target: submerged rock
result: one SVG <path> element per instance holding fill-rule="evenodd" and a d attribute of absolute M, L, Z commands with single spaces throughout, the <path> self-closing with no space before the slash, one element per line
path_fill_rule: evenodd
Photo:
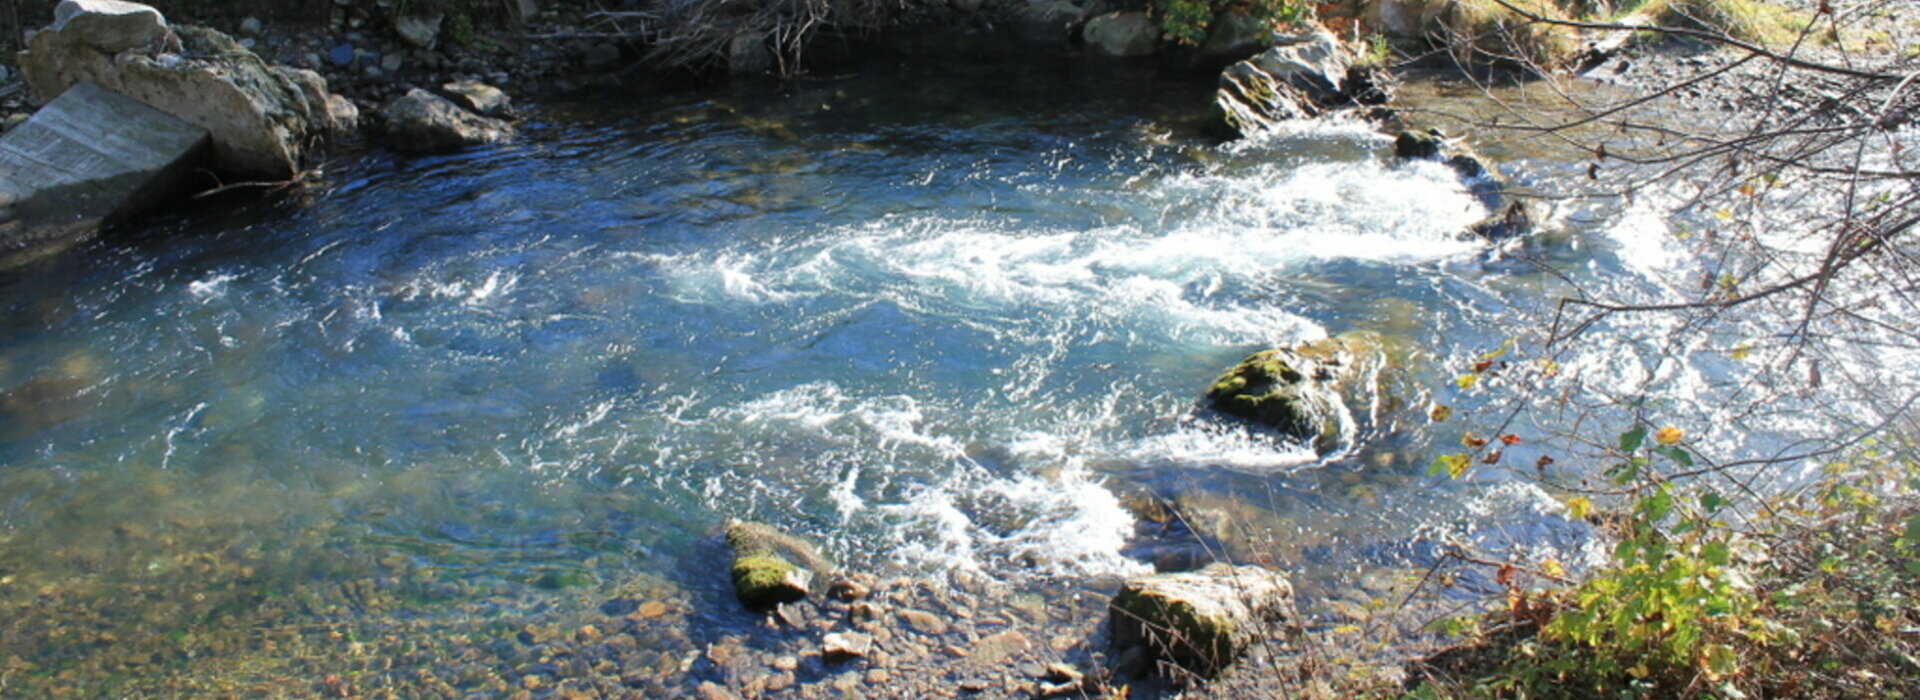
<path fill-rule="evenodd" d="M 511 138 L 514 129 L 505 122 L 468 112 L 447 99 L 418 88 L 414 88 L 384 109 L 386 139 L 390 146 L 399 150 L 426 153 L 450 151 L 470 146 L 499 142 Z"/>
<path fill-rule="evenodd" d="M 1364 414 L 1397 402 L 1385 388 L 1384 372 L 1399 363 L 1380 336 L 1368 333 L 1350 333 L 1341 336 L 1255 353 L 1225 372 L 1211 384 L 1204 400 L 1211 409 L 1260 424 L 1309 442 L 1321 455 L 1336 451 L 1356 427 L 1355 412 Z"/>
<path fill-rule="evenodd" d="M 1480 203 L 1496 214 L 1469 226 L 1464 234 L 1495 242 L 1525 235 L 1533 229 L 1532 217 L 1523 203 L 1507 195 L 1508 180 L 1497 169 L 1470 152 L 1454 152 L 1454 147 L 1438 128 L 1422 131 L 1403 131 L 1395 137 L 1394 156 L 1404 159 L 1440 160 L 1456 173 Z"/>
<path fill-rule="evenodd" d="M 1196 571 L 1129 578 L 1108 605 L 1112 617 L 1111 643 L 1115 656 L 1125 656 L 1138 649 L 1203 677 L 1216 676 L 1246 652 L 1270 624 L 1292 617 L 1292 587 L 1283 575 L 1263 568 L 1217 563 Z"/>
<path fill-rule="evenodd" d="M 327 82 L 316 73 L 269 64 L 222 32 L 191 26 L 168 27 L 157 11 L 143 5 L 105 0 L 67 0 L 60 5 L 55 26 L 32 34 L 18 60 L 27 85 L 42 99 L 49 102 L 80 81 L 91 82 L 207 130 L 211 134 L 213 163 L 220 170 L 251 177 L 286 179 L 298 172 L 311 146 L 340 129 L 328 107 Z"/>
<path fill-rule="evenodd" d="M 1156 51 L 1160 30 L 1156 23 L 1143 12 L 1113 12 L 1092 19 L 1083 27 L 1082 38 L 1087 44 L 1100 52 L 1111 56 L 1132 57 L 1152 55 Z"/>
<path fill-rule="evenodd" d="M 765 609 L 784 603 L 797 601 L 809 595 L 813 579 L 833 567 L 811 544 L 763 524 L 735 521 L 728 524 L 724 538 L 733 551 L 730 573 L 737 597 L 744 606 L 753 609 Z"/>

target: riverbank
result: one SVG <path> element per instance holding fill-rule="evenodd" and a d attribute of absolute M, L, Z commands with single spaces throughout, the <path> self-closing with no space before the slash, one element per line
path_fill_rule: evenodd
<path fill-rule="evenodd" d="M 917 576 L 859 579 L 873 592 L 860 601 L 814 600 L 784 613 L 753 617 L 737 610 L 720 576 L 691 572 L 692 585 L 633 574 L 652 553 L 621 541 L 595 552 L 605 532 L 631 533 L 636 527 L 617 516 L 568 524 L 566 538 L 539 532 L 522 544 L 526 550 L 584 551 L 581 565 L 514 567 L 511 581 L 458 575 L 457 566 L 484 567 L 488 550 L 511 545 L 468 537 L 466 528 L 520 522 L 523 508 L 494 500 L 496 488 L 456 489 L 472 522 L 450 516 L 432 532 L 458 544 L 350 530 L 354 537 L 291 538 L 268 546 L 238 546 L 249 523 L 202 514 L 171 514 L 155 526 L 132 522 L 105 538 L 54 551 L 67 571 L 6 570 L 11 619 L 44 628 L 10 627 L 10 641 L 46 652 L 49 660 L 8 660 L 3 689 L 45 696 L 119 691 L 157 696 L 192 692 L 235 695 L 452 697 L 475 692 L 504 697 L 659 695 L 841 697 L 1021 697 L 1068 684 L 1071 674 L 1048 666 L 1058 663 L 1096 681 L 1069 692 L 1097 695 L 1127 682 L 1100 681 L 1111 666 L 1101 627 L 1117 576 L 1066 578 L 1071 583 L 997 582 L 961 575 L 949 581 Z M 1276 630 L 1242 667 L 1206 692 L 1236 698 L 1281 678 L 1312 684 L 1315 671 L 1356 661 L 1369 672 L 1341 681 L 1391 693 L 1405 646 L 1350 642 L 1389 623 L 1373 613 L 1382 606 L 1413 606 L 1413 620 L 1432 619 L 1452 601 L 1410 600 L 1425 582 L 1418 567 L 1362 574 L 1351 588 L 1303 588 L 1304 628 Z M 511 292 L 516 277 L 477 275 L 423 265 L 425 271 L 381 269 L 366 286 L 382 299 L 366 307 L 335 301 L 338 323 L 373 323 L 444 298 L 491 315 L 490 303 Z M 737 219 L 742 211 L 791 212 L 845 201 L 784 190 L 752 153 L 713 168 L 716 183 L 750 179 L 754 187 L 681 200 L 718 225 Z M 636 288 L 609 281 L 516 321 L 542 349 L 567 348 L 579 329 L 546 325 L 605 322 L 609 300 L 636 294 Z M 1388 475 L 1327 469 L 1288 486 L 1298 492 L 1366 505 L 1370 491 L 1419 482 L 1384 452 Z M 406 342 L 451 349 L 458 356 L 500 357 L 513 340 L 466 328 L 413 328 Z M 792 143 L 790 120 L 722 117 L 736 106 L 723 104 L 679 115 L 725 134 L 740 131 Z M 1335 545 L 1296 532 L 1277 547 L 1271 539 L 1240 544 L 1237 558 L 1257 560 L 1263 551 L 1281 568 L 1326 555 Z M 583 369 L 584 382 L 641 394 L 656 371 L 650 358 L 635 366 Z M 722 275 L 726 291 L 768 301 L 806 296 L 754 278 L 748 268 Z M 828 660 L 827 634 L 870 634 L 882 651 L 852 662 Z M 1152 506 L 1131 506 L 1148 541 L 1172 539 L 1199 508 L 1154 520 Z M 483 207 L 474 218 L 512 227 L 526 223 L 526 211 L 499 205 L 503 185 L 471 196 Z M 241 317 L 232 336 L 226 323 L 207 328 L 210 352 L 225 352 L 265 333 Z M 519 410 L 510 396 L 484 401 L 449 399 L 469 421 Z M 189 445 L 194 431 L 245 422 L 235 407 L 216 407 L 210 417 L 178 420 Z M 1184 548 L 1167 547 L 1154 560 L 1178 569 L 1210 556 L 1204 536 Z M 97 358 L 60 363 L 76 390 L 108 381 L 87 366 L 111 362 Z M 224 285 L 216 263 L 188 291 L 194 303 L 218 303 Z M 220 474 L 204 479 L 156 475 L 155 488 L 219 491 Z M 968 446 L 964 458 L 980 463 L 1019 462 L 1014 449 Z M 821 171 L 809 154 L 789 153 L 774 170 L 783 177 Z M 333 359 L 351 365 L 354 342 L 378 345 L 394 333 L 369 333 L 344 347 L 324 346 Z M 349 238 L 302 252 L 291 267 L 307 264 L 356 245 Z M 849 137 L 847 149 L 897 154 L 904 142 Z M 536 247 L 513 252 L 553 264 L 602 253 L 588 245 L 556 260 Z M 681 280 L 667 307 L 713 293 L 706 285 Z M 35 392 L 9 391 L 10 412 L 40 412 Z M 263 447 L 234 444 L 209 462 L 245 461 Z M 935 442 L 915 433 L 901 437 L 895 421 L 877 421 L 891 432 L 879 444 Z M 420 558 L 369 556 L 352 550 L 369 542 Z M 887 308 L 841 316 L 862 330 L 872 317 L 904 314 Z M 1070 161 L 1083 134 L 1063 134 L 1064 143 L 1044 142 Z M 433 422 L 445 408 L 424 407 L 395 422 Z M 790 442 L 782 435 L 752 445 L 752 452 L 782 452 Z M 562 144 L 581 152 L 630 147 L 611 141 Z M 485 392 L 494 382 L 451 376 L 464 392 Z M 851 107 L 818 94 L 812 115 Z M 425 240 L 430 246 L 477 233 L 455 228 Z M 73 313 L 56 301 L 34 312 L 50 319 Z M 555 431 L 594 422 L 566 414 L 554 420 Z M 364 69 L 354 83 L 381 95 L 395 87 L 367 81 Z M 165 557 L 125 556 L 162 546 L 185 553 Z M 1096 268 L 1131 263 L 1140 256 L 1098 257 Z M 918 116 L 966 114 L 952 101 Z M 830 260 L 858 250 L 837 248 L 799 260 Z M 1139 140 L 1171 142 L 1153 121 Z M 439 489 L 416 485 L 420 502 L 446 497 Z M 58 485 L 20 482 L 18 493 L 57 490 Z M 1203 382 L 1223 364 L 1216 357 L 1200 361 Z M 1228 503 L 1205 517 L 1260 510 Z M 521 375 L 545 377 L 558 370 L 542 362 Z M 620 501 L 607 512 L 629 512 L 646 504 Z M 447 161 L 480 172 L 488 160 Z M 829 450 L 824 463 L 838 465 L 851 456 Z M 691 561 L 714 561 L 710 541 Z M 1134 698 L 1162 691 L 1138 681 Z M 165 458 L 174 457 L 175 434 L 167 433 Z M 643 326 L 620 334 L 632 339 L 652 332 Z M 131 592 L 109 580 L 141 580 Z M 955 137 L 940 144 L 954 149 L 969 141 Z M 942 452 L 939 464 L 962 461 Z M 396 454 L 418 446 L 388 445 Z M 316 470 L 318 480 L 343 477 Z M 376 220 L 362 230 L 394 225 Z M 447 438 L 422 434 L 419 443 Z M 365 187 L 352 179 L 342 189 Z"/>

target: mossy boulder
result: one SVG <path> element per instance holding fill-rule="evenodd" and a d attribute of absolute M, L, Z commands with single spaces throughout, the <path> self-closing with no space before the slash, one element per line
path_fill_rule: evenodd
<path fill-rule="evenodd" d="M 1284 575 L 1260 567 L 1216 563 L 1196 571 L 1129 578 L 1110 603 L 1112 648 L 1117 657 L 1141 648 L 1157 660 L 1169 662 L 1202 677 L 1213 677 L 1231 665 L 1275 623 L 1292 616 L 1292 588 Z"/>
<path fill-rule="evenodd" d="M 1399 133 L 1395 139 L 1395 156 L 1405 159 L 1424 159 L 1437 158 L 1446 146 L 1445 136 L 1438 129 L 1429 129 L 1425 131 L 1406 130 Z"/>
<path fill-rule="evenodd" d="M 811 544 L 761 523 L 733 521 L 727 525 L 725 539 L 734 552 L 730 570 L 737 597 L 747 608 L 762 609 L 802 599 L 810 593 L 813 581 L 832 569 L 832 565 Z"/>
<path fill-rule="evenodd" d="M 1210 385 L 1204 403 L 1213 410 L 1257 423 L 1310 443 L 1321 454 L 1333 452 L 1352 439 L 1362 417 L 1402 403 L 1387 389 L 1392 383 L 1386 373 L 1404 363 L 1404 353 L 1376 333 L 1351 333 L 1336 337 L 1257 352 L 1223 373 Z"/>

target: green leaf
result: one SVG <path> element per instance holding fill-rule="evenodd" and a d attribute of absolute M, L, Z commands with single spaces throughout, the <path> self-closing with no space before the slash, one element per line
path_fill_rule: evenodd
<path fill-rule="evenodd" d="M 1709 491 L 1702 494 L 1699 499 L 1702 509 L 1707 513 L 1711 514 L 1731 504 L 1732 503 L 1717 493 L 1718 492 Z"/>
<path fill-rule="evenodd" d="M 1448 454 L 1435 457 L 1428 470 L 1429 475 L 1447 474 L 1450 478 L 1458 479 L 1462 477 L 1471 465 L 1472 459 L 1467 454 Z"/>
<path fill-rule="evenodd" d="M 1920 515 L 1916 515 L 1908 519 L 1905 525 L 1905 530 L 1901 539 L 1906 543 L 1910 545 L 1915 544 L 1920 544 Z"/>
<path fill-rule="evenodd" d="M 1622 453 L 1630 454 L 1638 449 L 1644 442 L 1648 434 L 1647 426 L 1638 426 L 1620 435 L 1619 448 Z"/>
<path fill-rule="evenodd" d="M 1657 522 L 1664 520 L 1670 514 L 1672 506 L 1672 494 L 1662 486 L 1653 496 L 1643 499 L 1640 505 L 1640 509 L 1648 521 Z"/>
<path fill-rule="evenodd" d="M 1920 576 L 1920 560 L 1911 560 L 1905 563 L 1905 568 L 1908 574 L 1913 575 Z"/>
<path fill-rule="evenodd" d="M 1677 465 L 1683 468 L 1690 468 L 1694 466 L 1693 456 L 1681 447 L 1660 447 L 1654 451 L 1666 457 Z"/>
<path fill-rule="evenodd" d="M 1702 549 L 1702 558 L 1714 566 L 1726 566 L 1731 560 L 1730 549 L 1726 542 L 1715 540 L 1705 544 Z"/>

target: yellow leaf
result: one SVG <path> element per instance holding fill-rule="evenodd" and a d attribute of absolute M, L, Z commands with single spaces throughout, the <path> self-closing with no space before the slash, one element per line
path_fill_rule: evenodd
<path fill-rule="evenodd" d="M 1750 345 L 1746 344 L 1742 344 L 1737 346 L 1729 353 L 1731 358 L 1737 361 L 1742 361 L 1747 359 L 1750 355 L 1752 349 Z"/>
<path fill-rule="evenodd" d="M 1541 565 L 1542 571 L 1547 575 L 1553 577 L 1564 577 L 1566 572 L 1563 566 L 1555 560 L 1551 559 L 1547 559 Z"/>
<path fill-rule="evenodd" d="M 1430 411 L 1430 419 L 1434 422 L 1444 422 L 1451 417 L 1453 410 L 1450 406 L 1435 404 Z"/>
<path fill-rule="evenodd" d="M 1448 471 L 1451 478 L 1458 479 L 1464 476 L 1471 464 L 1471 459 L 1466 455 L 1463 454 L 1459 455 L 1450 455 L 1447 464 Z"/>
<path fill-rule="evenodd" d="M 1569 516 L 1573 519 L 1580 520 L 1585 519 L 1592 510 L 1592 502 L 1587 498 L 1583 496 L 1570 499 L 1566 502 Z"/>
<path fill-rule="evenodd" d="M 1476 386 L 1479 380 L 1479 374 L 1462 374 L 1456 378 L 1455 382 L 1458 387 L 1463 390 L 1469 390 Z"/>
<path fill-rule="evenodd" d="M 1543 376 L 1551 378 L 1557 376 L 1560 370 L 1560 365 L 1556 362 L 1551 360 L 1543 359 L 1541 362 L 1541 371 Z"/>
<path fill-rule="evenodd" d="M 1673 445 L 1679 443 L 1683 437 L 1683 432 L 1678 428 L 1670 425 L 1660 428 L 1655 434 L 1655 439 L 1658 444 L 1665 445 Z"/>
<path fill-rule="evenodd" d="M 1727 220 L 1732 218 L 1732 212 L 1727 209 L 1722 209 L 1715 212 L 1715 217 L 1721 220 Z"/>

